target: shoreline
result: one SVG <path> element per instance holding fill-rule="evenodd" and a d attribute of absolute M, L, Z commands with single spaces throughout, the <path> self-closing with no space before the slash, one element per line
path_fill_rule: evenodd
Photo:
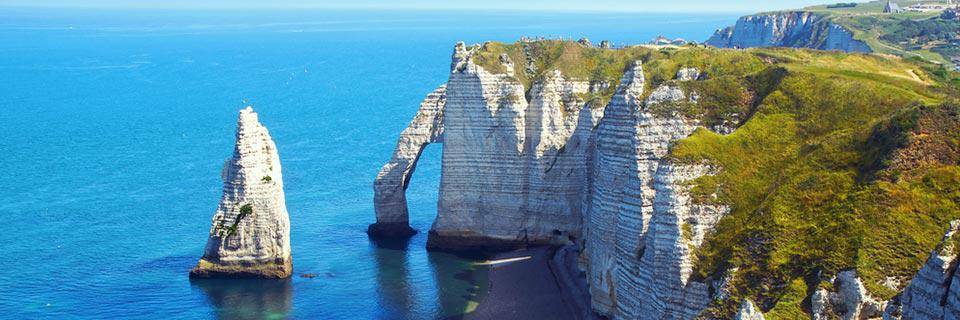
<path fill-rule="evenodd" d="M 483 293 L 476 309 L 472 312 L 463 316 L 463 319 L 587 319 L 592 318 L 589 312 L 589 297 L 583 300 L 586 288 L 579 288 L 579 283 L 575 280 L 578 274 L 569 272 L 567 265 L 571 253 L 575 254 L 571 247 L 557 247 L 539 246 L 498 253 L 485 263 L 489 266 L 488 277 L 489 284 L 487 292 Z"/>

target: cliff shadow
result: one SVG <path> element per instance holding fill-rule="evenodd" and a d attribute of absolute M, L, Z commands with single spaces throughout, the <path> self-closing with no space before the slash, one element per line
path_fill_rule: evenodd
<path fill-rule="evenodd" d="M 428 252 L 428 259 L 436 286 L 443 289 L 437 291 L 436 303 L 437 319 L 462 319 L 469 316 L 475 311 L 489 287 L 488 268 L 476 265 L 475 260 L 469 259 L 449 253 L 439 252 Z"/>
<path fill-rule="evenodd" d="M 190 279 L 191 286 L 201 290 L 214 308 L 214 313 L 218 319 L 253 319 L 286 318 L 292 308 L 292 284 L 291 279 Z"/>
<path fill-rule="evenodd" d="M 415 293 L 411 285 L 412 279 L 408 265 L 409 261 L 408 250 L 411 238 L 385 238 L 371 237 L 371 249 L 376 267 L 377 299 L 379 305 L 378 318 L 394 318 L 406 314 L 413 309 L 415 302 Z"/>

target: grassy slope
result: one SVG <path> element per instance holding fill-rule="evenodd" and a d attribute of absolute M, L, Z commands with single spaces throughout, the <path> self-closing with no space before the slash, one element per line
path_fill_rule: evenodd
<path fill-rule="evenodd" d="M 909 65 L 872 56 L 852 55 L 827 55 L 802 51 L 782 50 L 763 54 L 798 56 L 803 58 L 783 65 L 790 72 L 758 106 L 753 117 L 730 136 L 721 136 L 702 129 L 673 147 L 672 154 L 682 161 L 712 163 L 722 168 L 721 174 L 697 180 L 694 191 L 702 198 L 729 204 L 734 211 L 723 219 L 697 255 L 697 273 L 701 277 L 715 276 L 732 267 L 739 267 L 735 296 L 751 297 L 772 313 L 768 319 L 791 318 L 802 308 L 800 297 L 810 296 L 809 290 L 840 270 L 856 268 L 872 294 L 885 300 L 897 292 L 882 285 L 887 277 L 894 277 L 904 285 L 923 263 L 950 220 L 960 218 L 958 187 L 960 171 L 956 161 L 934 162 L 928 166 L 905 169 L 911 173 L 888 179 L 875 179 L 878 170 L 884 170 L 884 165 L 869 165 L 896 149 L 877 146 L 878 136 L 884 134 L 878 127 L 917 112 L 921 105 L 936 105 L 944 97 L 922 83 L 937 84 L 935 79 L 908 80 L 905 75 L 916 71 Z M 736 304 L 715 305 L 714 313 L 730 315 Z M 948 139 L 955 147 L 942 152 L 956 153 L 957 135 L 954 131 Z M 897 141 L 915 139 L 910 133 L 900 131 Z M 808 289 L 800 295 L 796 281 L 804 281 Z"/>
<path fill-rule="evenodd" d="M 620 50 L 602 50 L 559 41 L 526 43 L 537 71 L 525 72 L 524 44 L 487 43 L 473 60 L 490 71 L 504 72 L 498 57 L 505 52 L 516 65 L 517 79 L 528 86 L 547 71 L 559 69 L 569 78 L 594 81 L 610 81 L 615 87 L 624 69 L 635 59 L 643 60 L 649 88 L 670 80 L 680 67 L 695 66 L 708 72 L 710 79 L 687 84 L 685 88 L 699 92 L 702 103 L 683 111 L 710 124 L 733 112 L 741 114 L 742 127 L 726 137 L 702 129 L 673 147 L 671 155 L 680 161 L 712 163 L 722 169 L 719 174 L 694 181 L 694 194 L 699 201 L 719 201 L 733 208 L 697 252 L 696 275 L 702 278 L 714 276 L 731 267 L 739 267 L 734 297 L 750 297 L 759 303 L 771 319 L 791 319 L 803 314 L 809 290 L 840 269 L 857 268 L 870 291 L 881 298 L 889 298 L 896 292 L 881 285 L 887 277 L 907 278 L 919 269 L 950 219 L 960 218 L 960 170 L 955 161 L 935 161 L 923 166 L 901 166 L 895 174 L 887 174 L 893 155 L 918 136 L 912 121 L 922 113 L 934 119 L 938 105 L 953 93 L 946 80 L 907 60 L 880 56 L 772 48 L 741 50 L 633 47 Z M 960 133 L 939 131 L 931 135 L 944 138 L 939 152 L 956 152 Z M 730 299 L 730 303 L 710 309 L 718 315 L 731 315 L 738 299 Z M 600 99 L 609 99 L 612 89 Z"/>
<path fill-rule="evenodd" d="M 926 50 L 908 50 L 896 45 L 879 40 L 881 36 L 894 31 L 900 21 L 908 19 L 916 20 L 927 19 L 939 15 L 935 13 L 915 13 L 911 12 L 893 15 L 883 14 L 882 11 L 887 1 L 880 0 L 861 4 L 852 8 L 827 8 L 823 5 L 804 8 L 804 10 L 819 13 L 830 17 L 833 21 L 850 29 L 854 34 L 854 38 L 866 42 L 875 52 L 897 55 L 907 57 L 916 56 L 932 62 L 941 63 L 949 65 L 950 61 L 939 54 Z M 906 0 L 894 1 L 903 8 L 917 2 Z"/>

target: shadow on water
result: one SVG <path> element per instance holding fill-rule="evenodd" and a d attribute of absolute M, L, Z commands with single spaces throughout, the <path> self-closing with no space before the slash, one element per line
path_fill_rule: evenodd
<path fill-rule="evenodd" d="M 443 290 L 437 290 L 438 296 L 436 300 L 438 307 L 438 318 L 449 319 L 460 319 L 474 311 L 488 288 L 488 268 L 476 265 L 478 257 L 466 257 L 440 252 L 428 252 L 428 258 L 437 286 Z"/>
<path fill-rule="evenodd" d="M 448 253 L 425 251 L 425 248 L 417 246 L 411 249 L 411 239 L 397 240 L 371 239 L 373 254 L 377 269 L 376 277 L 378 289 L 379 318 L 402 318 L 406 316 L 424 317 L 424 314 L 411 314 L 412 310 L 428 311 L 434 319 L 459 319 L 474 311 L 488 285 L 487 268 L 475 264 L 482 256 L 460 256 Z M 411 259 L 425 253 L 430 273 L 425 279 L 432 282 L 436 296 L 432 299 L 422 300 L 424 293 L 417 290 L 427 290 L 422 283 L 414 283 L 414 281 L 423 281 L 425 275 L 412 275 Z"/>
<path fill-rule="evenodd" d="M 213 306 L 218 319 L 285 319 L 292 308 L 292 289 L 291 279 L 191 279 L 191 286 L 198 288 L 205 294 Z"/>
<path fill-rule="evenodd" d="M 416 299 L 414 290 L 411 286 L 411 277 L 408 265 L 407 251 L 410 244 L 410 238 L 402 239 L 381 239 L 369 238 L 374 246 L 373 255 L 377 269 L 376 275 L 378 303 L 380 307 L 378 318 L 389 318 L 408 313 L 412 309 Z"/>

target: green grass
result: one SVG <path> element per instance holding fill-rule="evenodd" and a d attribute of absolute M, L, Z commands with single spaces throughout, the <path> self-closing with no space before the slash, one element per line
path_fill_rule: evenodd
<path fill-rule="evenodd" d="M 918 58 L 906 59 L 886 56 L 794 49 L 763 48 L 740 50 L 690 47 L 666 48 L 640 46 L 616 50 L 583 47 L 572 42 L 542 41 L 527 43 L 486 43 L 471 59 L 489 72 L 506 73 L 499 56 L 506 55 L 514 64 L 514 78 L 528 89 L 548 73 L 558 69 L 568 79 L 610 83 L 612 88 L 596 96 L 580 98 L 604 104 L 612 95 L 625 68 L 638 59 L 643 61 L 648 93 L 658 85 L 671 83 L 700 96 L 699 103 L 672 106 L 664 113 L 679 112 L 708 126 L 732 122 L 740 128 L 727 136 L 700 129 L 671 147 L 670 156 L 683 163 L 710 163 L 719 168 L 718 174 L 694 180 L 692 191 L 694 201 L 720 203 L 732 208 L 695 252 L 695 280 L 716 277 L 733 267 L 739 268 L 734 280 L 733 299 L 711 307 L 710 312 L 722 318 L 732 315 L 740 298 L 750 298 L 768 313 L 769 319 L 795 319 L 802 315 L 809 290 L 840 270 L 856 268 L 872 295 L 884 300 L 896 293 L 882 285 L 887 277 L 906 278 L 917 271 L 940 238 L 948 220 L 960 218 L 960 111 L 951 105 L 938 106 L 960 95 L 950 75 Z M 679 83 L 673 82 L 678 69 L 692 66 L 706 72 L 707 80 Z M 685 238 L 692 234 L 689 224 L 680 227 Z M 915 154 L 934 155 L 929 159 L 913 160 Z"/>
<path fill-rule="evenodd" d="M 877 141 L 877 126 L 915 108 L 919 104 L 936 104 L 943 101 L 942 84 L 915 65 L 883 57 L 780 49 L 760 49 L 753 52 L 774 62 L 787 73 L 761 96 L 752 117 L 734 133 L 724 136 L 702 129 L 675 145 L 670 154 L 680 161 L 691 163 L 707 162 L 722 168 L 719 174 L 698 179 L 692 191 L 695 199 L 722 203 L 732 207 L 732 213 L 723 218 L 696 253 L 696 278 L 717 277 L 731 267 L 739 267 L 738 275 L 743 281 L 742 296 L 776 305 L 774 314 L 797 315 L 798 282 L 813 274 L 829 275 L 848 268 L 857 268 L 868 289 L 879 298 L 888 299 L 896 292 L 881 285 L 886 277 L 906 277 L 916 272 L 942 234 L 948 220 L 960 218 L 959 198 L 954 183 L 960 179 L 960 168 L 950 163 L 915 170 L 915 174 L 902 176 L 899 180 L 870 179 L 872 171 L 881 170 L 885 165 L 868 165 L 904 146 L 900 144 L 878 151 L 869 147 Z M 776 301 L 794 301 L 783 307 Z M 748 86 L 752 92 L 761 92 L 760 88 Z"/>
<path fill-rule="evenodd" d="M 774 320 L 781 320 L 806 319 L 810 317 L 803 311 L 803 301 L 808 296 L 807 291 L 807 286 L 803 279 L 794 279 L 785 290 L 783 294 L 776 303 L 774 307 L 765 314 L 765 319 Z"/>
<path fill-rule="evenodd" d="M 239 224 L 244 218 L 253 214 L 253 209 L 252 204 L 245 204 L 239 208 L 239 213 L 229 227 L 226 226 L 226 217 L 219 221 L 215 233 L 224 238 L 228 238 L 236 233 Z"/>

